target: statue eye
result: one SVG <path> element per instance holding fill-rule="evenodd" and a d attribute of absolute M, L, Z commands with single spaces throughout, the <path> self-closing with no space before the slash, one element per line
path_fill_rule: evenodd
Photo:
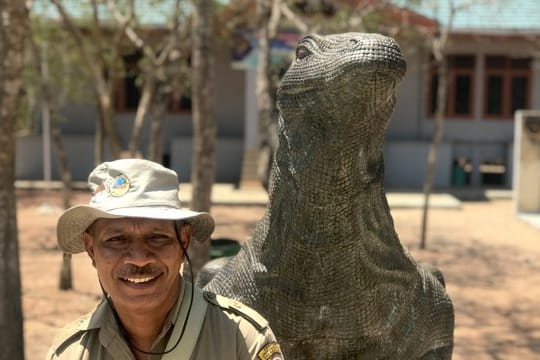
<path fill-rule="evenodd" d="M 311 55 L 311 51 L 306 47 L 302 45 L 298 45 L 296 49 L 296 59 L 299 60 L 303 59 L 310 55 Z"/>

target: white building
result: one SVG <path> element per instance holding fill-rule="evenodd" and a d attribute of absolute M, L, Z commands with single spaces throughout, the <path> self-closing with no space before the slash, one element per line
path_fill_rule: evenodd
<path fill-rule="evenodd" d="M 458 10 L 452 24 L 448 49 L 449 77 L 447 116 L 435 180 L 436 189 L 455 186 L 493 186 L 510 188 L 512 181 L 513 118 L 516 109 L 540 109 L 540 20 L 540 2 L 533 0 L 520 0 L 498 4 L 484 2 Z M 419 189 L 423 182 L 427 156 L 433 130 L 433 103 L 435 83 L 430 53 L 420 41 L 403 43 L 402 48 L 408 63 L 407 74 L 400 88 L 394 115 L 389 127 L 385 146 L 386 184 L 388 188 Z M 218 55 L 217 84 L 218 159 L 217 170 L 217 181 L 239 183 L 245 150 L 257 148 L 257 109 L 255 95 L 255 68 L 247 66 L 240 70 L 231 65 L 230 49 L 221 48 Z M 93 107 L 75 104 L 64 110 L 64 117 L 78 121 L 67 121 L 62 127 L 74 180 L 84 180 L 93 166 L 93 142 L 94 120 L 97 116 Z M 175 110 L 168 115 L 166 126 L 165 162 L 179 173 L 183 182 L 189 181 L 191 154 L 191 117 L 189 111 Z M 18 137 L 17 148 L 16 173 L 17 179 L 43 179 L 43 156 L 35 156 L 42 153 L 42 135 Z M 416 9 L 422 22 L 434 21 L 442 29 L 447 28 L 448 10 L 442 6 L 437 13 L 426 7 Z M 134 110 L 126 102 L 119 107 L 118 122 L 124 142 L 130 134 Z M 53 178 L 58 178 L 53 155 Z M 147 138 L 143 138 L 142 150 L 146 148 Z"/>

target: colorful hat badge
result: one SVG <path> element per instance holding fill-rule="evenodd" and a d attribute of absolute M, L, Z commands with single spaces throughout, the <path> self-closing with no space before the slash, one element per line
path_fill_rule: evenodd
<path fill-rule="evenodd" d="M 112 178 L 112 182 L 109 186 L 109 192 L 112 196 L 117 197 L 123 196 L 123 195 L 127 193 L 130 187 L 130 181 L 126 176 L 122 174 L 113 179 Z"/>
<path fill-rule="evenodd" d="M 109 178 L 104 180 L 96 189 L 93 196 L 96 203 L 102 200 L 107 196 L 120 197 L 124 195 L 129 191 L 131 183 L 129 179 L 126 175 L 122 174 L 113 178 Z"/>

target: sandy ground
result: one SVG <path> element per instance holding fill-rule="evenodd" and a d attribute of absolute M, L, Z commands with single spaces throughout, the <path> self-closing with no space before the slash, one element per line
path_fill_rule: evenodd
<path fill-rule="evenodd" d="M 434 263 L 444 271 L 448 291 L 454 303 L 456 318 L 454 360 L 473 359 L 540 359 L 540 230 L 513 217 L 511 200 L 494 200 L 479 202 L 464 202 L 461 209 L 435 209 L 430 212 L 428 250 L 418 250 L 421 212 L 417 209 L 393 209 L 392 213 L 400 239 L 416 260 Z M 57 192 L 18 191 L 18 221 L 20 232 L 20 250 L 22 277 L 26 359 L 43 359 L 57 328 L 91 310 L 100 298 L 94 270 L 85 254 L 73 257 L 73 273 L 74 291 L 58 291 L 58 281 L 62 256 L 55 244 L 55 222 L 60 213 L 60 200 Z M 211 211 L 217 220 L 216 237 L 229 237 L 243 241 L 249 239 L 255 223 L 263 214 L 264 206 L 215 206 Z M 89 195 L 76 193 L 74 203 L 86 203 Z"/>

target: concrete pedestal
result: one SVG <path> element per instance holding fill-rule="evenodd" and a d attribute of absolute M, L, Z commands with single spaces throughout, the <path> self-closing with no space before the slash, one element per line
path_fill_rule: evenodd
<path fill-rule="evenodd" d="M 515 121 L 514 154 L 514 180 L 513 184 L 514 198 L 514 205 L 516 213 L 540 213 L 540 111 L 517 111 Z"/>

